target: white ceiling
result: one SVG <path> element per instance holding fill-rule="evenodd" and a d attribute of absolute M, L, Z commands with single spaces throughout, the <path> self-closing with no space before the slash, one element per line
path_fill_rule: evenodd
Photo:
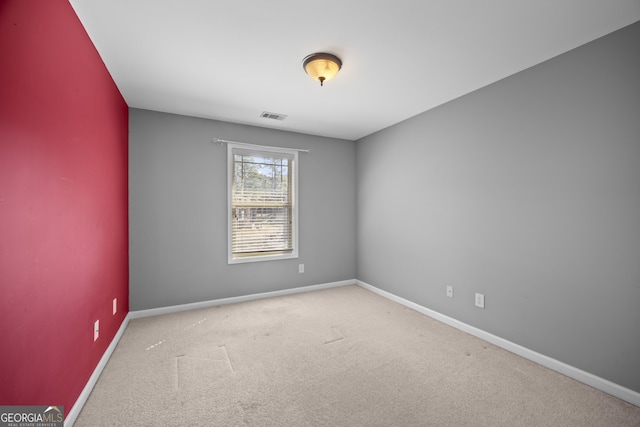
<path fill-rule="evenodd" d="M 332 137 L 355 140 L 463 95 L 640 20 L 640 0 L 397 0 L 393 1 L 351 0 L 304 1 L 300 0 L 69 0 L 75 10 L 129 106 L 140 108 Z M 303 72 L 302 60 L 307 55 L 319 50 L 335 54 L 343 60 L 343 69 L 322 87 Z M 288 115 L 284 122 L 258 117 L 263 110 Z"/>

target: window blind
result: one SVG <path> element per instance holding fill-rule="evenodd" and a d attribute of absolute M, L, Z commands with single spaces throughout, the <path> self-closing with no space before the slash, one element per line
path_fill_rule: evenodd
<path fill-rule="evenodd" d="M 292 177 L 294 156 L 288 153 L 264 152 L 241 148 L 232 148 L 233 167 L 231 205 L 232 226 L 231 249 L 233 258 L 292 253 L 294 249 L 293 228 L 294 219 Z"/>

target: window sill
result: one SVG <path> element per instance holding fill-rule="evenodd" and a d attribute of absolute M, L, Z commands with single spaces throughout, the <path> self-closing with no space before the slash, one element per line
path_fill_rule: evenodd
<path fill-rule="evenodd" d="M 298 253 L 291 253 L 289 254 L 265 255 L 245 257 L 235 258 L 228 258 L 228 264 L 240 264 L 256 262 L 271 261 L 289 259 L 294 259 L 298 258 Z"/>

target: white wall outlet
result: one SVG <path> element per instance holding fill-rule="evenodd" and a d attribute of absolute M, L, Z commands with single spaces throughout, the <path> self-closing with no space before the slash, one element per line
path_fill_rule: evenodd
<path fill-rule="evenodd" d="M 94 324 L 94 329 L 93 327 L 94 333 L 94 342 L 98 339 L 99 335 L 99 320 L 96 320 Z"/>
<path fill-rule="evenodd" d="M 484 294 L 478 293 L 476 293 L 475 296 L 475 306 L 481 308 L 485 309 L 485 299 Z"/>
<path fill-rule="evenodd" d="M 114 316 L 117 312 L 117 298 L 115 298 L 113 300 L 112 313 Z"/>
<path fill-rule="evenodd" d="M 304 264 L 299 264 L 299 273 L 304 273 Z"/>
<path fill-rule="evenodd" d="M 446 288 L 446 293 L 447 297 L 452 298 L 453 298 L 453 286 L 449 285 L 447 285 Z"/>

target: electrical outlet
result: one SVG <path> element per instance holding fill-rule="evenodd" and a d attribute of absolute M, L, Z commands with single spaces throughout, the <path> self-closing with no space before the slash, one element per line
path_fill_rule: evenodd
<path fill-rule="evenodd" d="M 446 288 L 446 293 L 447 297 L 452 298 L 453 298 L 453 286 L 449 285 L 447 285 Z"/>
<path fill-rule="evenodd" d="M 94 324 L 94 342 L 98 339 L 99 335 L 99 320 L 96 320 Z"/>
<path fill-rule="evenodd" d="M 299 273 L 304 273 L 304 264 L 299 264 Z"/>
<path fill-rule="evenodd" d="M 478 293 L 476 293 L 475 296 L 475 306 L 481 308 L 485 309 L 485 299 L 484 294 Z"/>
<path fill-rule="evenodd" d="M 113 301 L 112 313 L 114 316 L 117 312 L 117 298 L 114 298 Z"/>

